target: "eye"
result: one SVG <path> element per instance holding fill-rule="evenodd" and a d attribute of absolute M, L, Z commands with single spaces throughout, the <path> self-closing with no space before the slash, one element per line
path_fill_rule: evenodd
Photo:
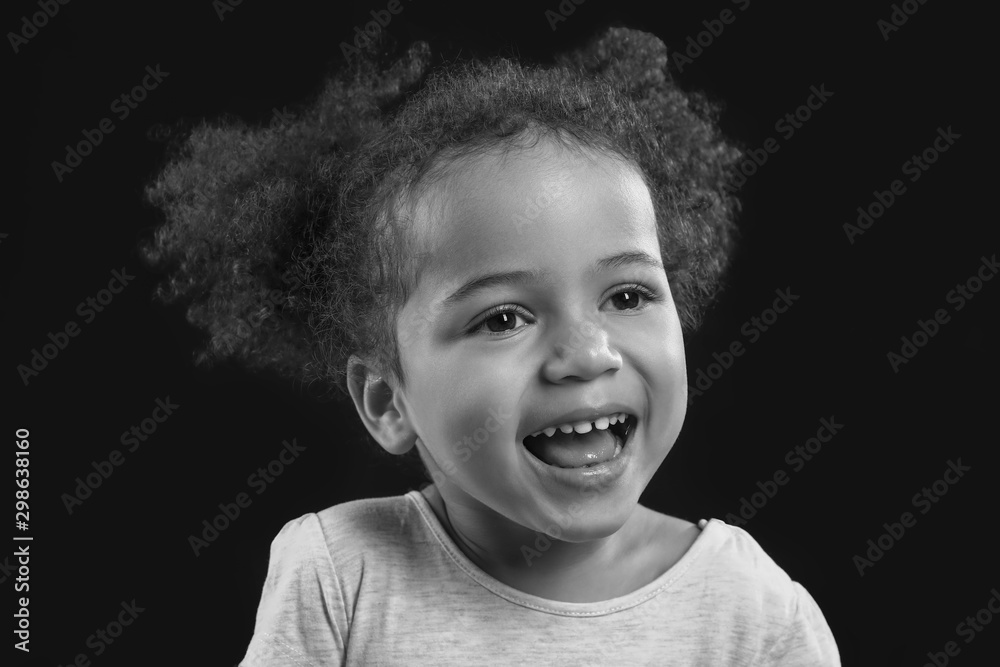
<path fill-rule="evenodd" d="M 472 328 L 470 333 L 503 334 L 515 331 L 527 324 L 527 313 L 517 306 L 511 305 L 503 305 L 490 308 Z"/>
<path fill-rule="evenodd" d="M 493 333 L 498 333 L 512 330 L 517 328 L 517 317 L 516 313 L 503 312 L 492 316 L 484 321 L 482 326 L 489 331 Z"/>
<path fill-rule="evenodd" d="M 621 310 L 638 308 L 640 300 L 640 294 L 635 291 L 621 291 L 611 296 L 611 301 L 615 307 Z"/>
<path fill-rule="evenodd" d="M 608 300 L 616 310 L 638 310 L 643 308 L 650 302 L 658 300 L 658 296 L 649 289 L 637 284 L 633 284 L 618 288 L 616 292 L 611 295 Z"/>

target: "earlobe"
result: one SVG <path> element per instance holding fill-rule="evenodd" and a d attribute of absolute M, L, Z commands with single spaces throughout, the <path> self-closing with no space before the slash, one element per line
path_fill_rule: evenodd
<path fill-rule="evenodd" d="M 378 443 L 390 454 L 404 454 L 414 446 L 416 435 L 407 417 L 401 413 L 397 405 L 397 388 L 370 363 L 353 354 L 348 362 L 347 377 L 347 386 L 357 411 L 367 429 Z"/>

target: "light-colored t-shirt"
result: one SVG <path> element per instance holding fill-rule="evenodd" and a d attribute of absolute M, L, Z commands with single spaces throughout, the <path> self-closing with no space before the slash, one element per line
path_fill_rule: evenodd
<path fill-rule="evenodd" d="M 402 496 L 352 501 L 288 522 L 274 540 L 254 633 L 241 667 L 356 665 L 427 665 L 444 666 L 501 665 L 703 665 L 707 667 L 770 665 L 821 667 L 841 664 L 836 643 L 822 612 L 805 588 L 790 579 L 747 532 L 716 519 L 699 522 L 700 534 L 686 553 L 662 575 L 634 592 L 607 601 L 583 603 L 556 602 L 521 592 L 491 577 L 466 557 L 449 536 L 421 492 L 412 491 Z"/>

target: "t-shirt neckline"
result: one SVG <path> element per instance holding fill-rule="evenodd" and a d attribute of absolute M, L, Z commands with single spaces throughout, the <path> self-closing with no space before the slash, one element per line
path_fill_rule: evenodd
<path fill-rule="evenodd" d="M 632 592 L 609 600 L 582 603 L 558 601 L 540 597 L 520 591 L 494 578 L 469 559 L 453 541 L 421 491 L 413 489 L 404 495 L 409 498 L 440 545 L 456 565 L 469 577 L 488 591 L 512 603 L 535 610 L 565 616 L 584 617 L 597 616 L 615 613 L 640 605 L 665 591 L 683 577 L 710 545 L 716 544 L 721 537 L 722 522 L 717 519 L 703 520 L 698 523 L 701 532 L 692 544 L 679 560 L 654 580 Z"/>

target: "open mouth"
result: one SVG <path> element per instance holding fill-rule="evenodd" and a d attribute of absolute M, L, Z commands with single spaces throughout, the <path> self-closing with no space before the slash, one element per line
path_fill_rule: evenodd
<path fill-rule="evenodd" d="M 526 449 L 533 455 L 544 463 L 561 468 L 585 468 L 604 463 L 618 456 L 629 441 L 637 424 L 637 417 L 624 413 L 614 413 L 589 422 L 581 422 L 569 423 L 547 428 L 526 437 L 523 442 Z"/>

